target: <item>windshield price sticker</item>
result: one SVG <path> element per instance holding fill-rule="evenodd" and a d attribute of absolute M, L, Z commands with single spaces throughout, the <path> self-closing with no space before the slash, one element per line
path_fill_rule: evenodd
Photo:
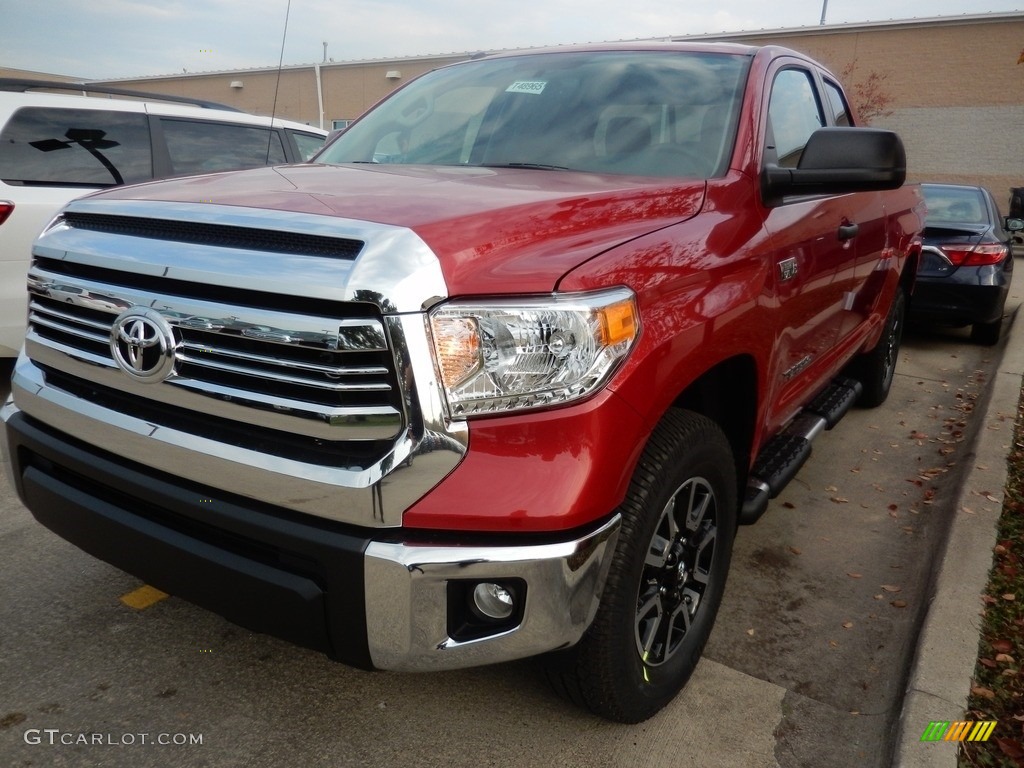
<path fill-rule="evenodd" d="M 547 84 L 547 81 L 516 81 L 509 86 L 505 91 L 509 93 L 523 93 L 539 95 L 543 92 Z"/>

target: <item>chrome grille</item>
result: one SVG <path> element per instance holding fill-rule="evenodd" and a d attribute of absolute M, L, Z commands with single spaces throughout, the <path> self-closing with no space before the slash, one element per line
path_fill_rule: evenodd
<path fill-rule="evenodd" d="M 302 434 L 318 440 L 382 440 L 396 437 L 404 422 L 402 403 L 383 323 L 369 304 L 338 304 L 336 317 L 312 316 L 224 305 L 175 295 L 164 295 L 41 269 L 37 263 L 30 274 L 30 310 L 27 340 L 33 358 L 50 367 L 106 387 L 114 387 L 140 397 L 257 426 Z M 158 386 L 128 381 L 118 370 L 109 346 L 112 325 L 119 313 L 132 306 L 154 306 L 175 330 L 175 375 Z"/>

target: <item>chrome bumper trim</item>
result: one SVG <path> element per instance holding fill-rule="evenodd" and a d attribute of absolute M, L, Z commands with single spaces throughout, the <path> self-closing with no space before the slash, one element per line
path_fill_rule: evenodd
<path fill-rule="evenodd" d="M 420 546 L 406 543 L 373 542 L 367 547 L 364 568 L 366 588 L 367 631 L 372 661 L 377 668 L 402 671 L 426 671 L 463 668 L 523 658 L 576 644 L 595 616 L 622 521 L 619 514 L 596 530 L 580 538 L 557 543 L 520 546 L 469 547 Z M 449 580 L 482 580 L 518 578 L 527 583 L 527 596 L 522 622 L 513 629 L 469 642 L 456 642 L 447 633 L 447 587 Z"/>
<path fill-rule="evenodd" d="M 11 383 L 14 404 L 5 407 L 5 419 L 18 410 L 64 433 L 133 462 L 207 486 L 307 514 L 368 527 L 400 527 L 404 511 L 449 473 L 461 460 L 466 445 L 455 439 L 416 439 L 406 430 L 382 459 L 366 469 L 314 465 L 216 441 L 120 413 L 78 397 L 46 383 L 43 372 L 23 355 L 16 364 Z"/>

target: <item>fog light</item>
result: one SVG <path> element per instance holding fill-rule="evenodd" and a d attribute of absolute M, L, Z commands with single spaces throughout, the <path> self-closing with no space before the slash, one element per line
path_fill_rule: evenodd
<path fill-rule="evenodd" d="M 484 616 L 496 620 L 508 619 L 514 611 L 513 597 L 509 590 L 495 583 L 484 582 L 477 584 L 473 591 L 473 600 L 475 608 Z"/>

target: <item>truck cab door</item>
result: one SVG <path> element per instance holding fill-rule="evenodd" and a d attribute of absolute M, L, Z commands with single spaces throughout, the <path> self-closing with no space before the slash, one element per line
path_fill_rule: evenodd
<path fill-rule="evenodd" d="M 764 209 L 764 224 L 770 238 L 769 288 L 777 305 L 774 352 L 769 373 L 769 420 L 776 427 L 789 418 L 806 399 L 808 391 L 823 387 L 834 374 L 836 348 L 844 319 L 844 294 L 850 286 L 842 277 L 852 280 L 856 272 L 856 252 L 850 235 L 856 195 L 800 196 L 779 200 Z M 773 74 L 766 116 L 762 164 L 773 163 L 783 167 L 796 167 L 811 133 L 828 124 L 814 73 L 805 67 L 782 64 Z"/>
<path fill-rule="evenodd" d="M 838 346 L 862 343 L 862 334 L 866 322 L 882 294 L 882 284 L 888 271 L 877 269 L 888 254 L 887 229 L 887 214 L 882 193 L 867 192 L 848 196 L 848 207 L 839 235 L 844 250 L 848 251 L 847 258 L 841 259 L 837 278 L 843 297 L 843 314 L 839 329 Z M 850 108 L 840 86 L 825 75 L 822 82 L 826 105 L 831 112 L 832 124 L 841 127 L 852 125 Z"/>

